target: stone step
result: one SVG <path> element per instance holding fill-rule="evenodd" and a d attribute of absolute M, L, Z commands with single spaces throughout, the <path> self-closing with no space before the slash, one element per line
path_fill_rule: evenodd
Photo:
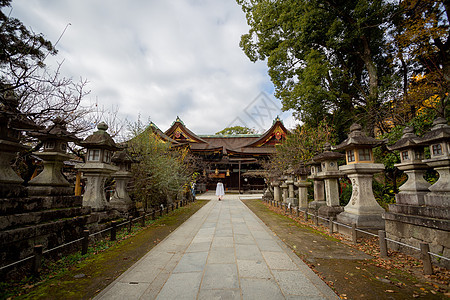
<path fill-rule="evenodd" d="M 15 198 L 4 198 L 0 199 L 0 216 L 22 213 L 39 211 L 58 208 L 81 207 L 82 205 L 82 196 L 45 196 L 43 197 L 37 197 Z"/>
<path fill-rule="evenodd" d="M 80 216 L 87 215 L 91 213 L 91 207 L 73 207 L 71 208 L 65 208 L 48 210 L 32 212 L 2 216 L 0 216 L 0 230 L 4 230 L 28 226 L 63 219 L 72 218 Z"/>

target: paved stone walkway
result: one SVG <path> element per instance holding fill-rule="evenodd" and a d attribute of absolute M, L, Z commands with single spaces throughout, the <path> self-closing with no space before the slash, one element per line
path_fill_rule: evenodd
<path fill-rule="evenodd" d="M 250 196 L 226 195 L 223 201 L 217 201 L 215 196 L 210 196 L 211 201 L 200 210 L 98 295 L 95 299 L 265 299 L 338 299 L 334 292 L 274 235 L 239 199 Z"/>

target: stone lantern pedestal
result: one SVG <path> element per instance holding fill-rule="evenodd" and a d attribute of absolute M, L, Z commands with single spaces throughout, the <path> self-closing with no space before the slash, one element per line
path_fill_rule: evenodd
<path fill-rule="evenodd" d="M 119 170 L 118 167 L 111 165 L 111 152 L 119 149 L 108 133 L 106 131 L 108 127 L 105 123 L 100 123 L 98 126 L 98 131 L 94 133 L 79 144 L 87 148 L 87 156 L 86 163 L 78 167 L 79 170 L 83 172 L 83 175 L 87 182 L 83 198 L 83 206 L 89 206 L 97 210 L 102 210 L 106 208 L 108 203 L 107 202 L 104 189 L 105 182 L 108 177 Z"/>
<path fill-rule="evenodd" d="M 352 186 L 352 195 L 348 204 L 344 207 L 344 211 L 337 216 L 337 221 L 348 224 L 354 224 L 358 227 L 363 228 L 384 229 L 384 221 L 382 217 L 384 210 L 377 202 L 373 194 L 372 185 L 373 175 L 384 170 L 384 165 L 375 163 L 374 164 L 372 148 L 385 142 L 366 136 L 362 131 L 362 127 L 358 124 L 353 124 L 350 128 L 350 133 L 347 139 L 339 145 L 334 148 L 337 150 L 346 150 L 346 159 L 347 165 L 341 166 L 338 169 L 351 180 Z"/>
<path fill-rule="evenodd" d="M 348 204 L 344 207 L 344 211 L 337 216 L 337 221 L 348 224 L 355 224 L 361 228 L 384 228 L 384 222 L 382 218 L 382 215 L 385 211 L 377 202 L 373 194 L 372 185 L 373 175 L 384 170 L 384 164 L 373 164 L 356 164 L 340 166 L 339 169 L 342 173 L 347 175 L 351 181 L 352 185 L 352 195 Z"/>

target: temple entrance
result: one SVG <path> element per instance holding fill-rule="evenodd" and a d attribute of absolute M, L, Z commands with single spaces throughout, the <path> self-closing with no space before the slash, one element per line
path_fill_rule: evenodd
<path fill-rule="evenodd" d="M 201 192 L 208 190 L 215 190 L 218 181 L 220 180 L 228 191 L 241 192 L 260 192 L 264 190 L 265 186 L 265 174 L 262 166 L 264 161 L 268 160 L 271 154 L 275 153 L 275 146 L 283 142 L 287 136 L 287 131 L 282 122 L 278 117 L 274 120 L 272 126 L 263 134 L 212 135 L 197 135 L 187 128 L 182 120 L 178 116 L 169 129 L 163 133 L 156 125 L 151 124 L 152 131 L 160 138 L 166 142 L 170 142 L 173 147 L 186 147 L 199 161 L 199 168 L 197 171 L 200 175 L 197 180 L 197 189 Z"/>

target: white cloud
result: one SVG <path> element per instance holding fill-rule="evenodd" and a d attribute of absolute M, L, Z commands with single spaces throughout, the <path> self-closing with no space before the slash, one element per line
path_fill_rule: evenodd
<path fill-rule="evenodd" d="M 224 128 L 244 110 L 260 92 L 272 89 L 265 62 L 251 63 L 239 47 L 240 36 L 248 31 L 244 14 L 234 1 L 200 0 L 107 1 L 67 0 L 52 1 L 44 0 L 18 0 L 11 3 L 14 9 L 12 14 L 36 32 L 40 32 L 55 43 L 67 24 L 71 23 L 58 45 L 59 53 L 57 57 L 49 59 L 48 64 L 54 65 L 55 60 L 60 61 L 64 59 L 63 74 L 76 78 L 88 78 L 92 92 L 87 101 L 97 100 L 104 106 L 118 105 L 122 116 L 135 121 L 139 113 L 144 121 L 149 117 L 163 130 L 168 128 L 178 114 L 193 132 L 211 134 Z"/>

